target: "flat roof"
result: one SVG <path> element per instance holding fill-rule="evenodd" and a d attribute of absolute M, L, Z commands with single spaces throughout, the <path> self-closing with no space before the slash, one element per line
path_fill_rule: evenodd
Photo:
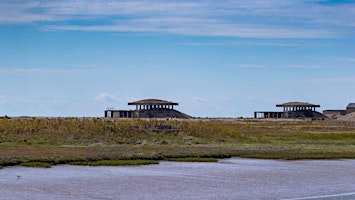
<path fill-rule="evenodd" d="M 129 102 L 128 105 L 178 105 L 178 103 L 173 102 L 164 100 L 156 99 L 142 99 L 144 100 L 140 100 L 133 102 Z"/>
<path fill-rule="evenodd" d="M 320 105 L 317 105 L 306 102 L 288 102 L 281 104 L 277 104 L 276 107 L 320 107 Z"/>

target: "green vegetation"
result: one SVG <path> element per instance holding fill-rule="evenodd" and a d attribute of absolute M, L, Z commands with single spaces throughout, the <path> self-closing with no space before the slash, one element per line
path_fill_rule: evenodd
<path fill-rule="evenodd" d="M 167 161 L 182 162 L 218 162 L 218 159 L 214 158 L 209 158 L 193 157 L 188 157 L 184 158 L 172 158 L 166 159 Z"/>
<path fill-rule="evenodd" d="M 76 162 L 89 163 L 107 160 L 113 161 L 122 160 L 167 160 L 185 158 L 225 158 L 233 156 L 251 158 L 286 159 L 328 159 L 355 158 L 355 122 L 328 120 L 317 121 L 305 120 L 265 120 L 243 119 L 227 119 L 223 120 L 215 119 L 180 120 L 136 119 L 115 119 L 81 118 L 42 118 L 14 119 L 0 118 L 0 165 L 5 166 L 18 165 L 29 162 L 40 162 L 52 165 Z"/>
<path fill-rule="evenodd" d="M 43 162 L 23 162 L 25 163 L 21 163 L 21 166 L 27 167 L 31 167 L 44 168 L 51 168 L 51 164 Z"/>
<path fill-rule="evenodd" d="M 82 161 L 72 162 L 68 164 L 75 165 L 79 165 L 98 166 L 129 166 L 144 165 L 155 164 L 159 164 L 159 162 L 155 160 L 101 160 L 99 161 L 84 162 Z"/>

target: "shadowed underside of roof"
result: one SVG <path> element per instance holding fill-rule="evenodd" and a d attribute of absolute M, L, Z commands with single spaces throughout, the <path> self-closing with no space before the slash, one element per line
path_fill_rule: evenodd
<path fill-rule="evenodd" d="M 320 107 L 320 105 L 317 105 L 306 102 L 286 102 L 288 103 L 278 104 L 277 103 L 276 107 Z"/>
<path fill-rule="evenodd" d="M 129 102 L 128 105 L 178 105 L 178 103 L 173 102 L 164 100 L 154 99 L 145 99 L 141 100 L 133 102 Z"/>

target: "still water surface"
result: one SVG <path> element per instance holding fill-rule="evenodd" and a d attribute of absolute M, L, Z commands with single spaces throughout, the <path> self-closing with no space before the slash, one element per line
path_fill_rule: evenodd
<path fill-rule="evenodd" d="M 230 158 L 221 160 L 217 163 L 198 163 L 162 162 L 158 165 L 127 167 L 95 167 L 60 165 L 47 169 L 16 167 L 10 167 L 0 170 L 0 199 L 107 199 L 343 199 L 355 199 L 355 160 L 342 160 L 334 161 L 330 160 L 314 161 L 286 161 Z"/>

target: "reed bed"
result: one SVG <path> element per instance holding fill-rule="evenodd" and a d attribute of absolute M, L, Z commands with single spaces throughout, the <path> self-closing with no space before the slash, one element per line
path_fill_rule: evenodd
<path fill-rule="evenodd" d="M 14 119 L 0 118 L 0 165 L 4 166 L 17 165 L 27 162 L 43 162 L 53 164 L 64 164 L 72 162 L 87 162 L 105 160 L 162 160 L 172 158 L 200 157 L 221 158 L 233 156 L 256 158 L 287 159 L 328 159 L 355 158 L 355 122 L 328 120 L 321 121 L 301 120 L 266 120 L 244 119 L 202 119 L 186 120 L 132 119 L 128 120 L 95 118 L 42 118 Z"/>

